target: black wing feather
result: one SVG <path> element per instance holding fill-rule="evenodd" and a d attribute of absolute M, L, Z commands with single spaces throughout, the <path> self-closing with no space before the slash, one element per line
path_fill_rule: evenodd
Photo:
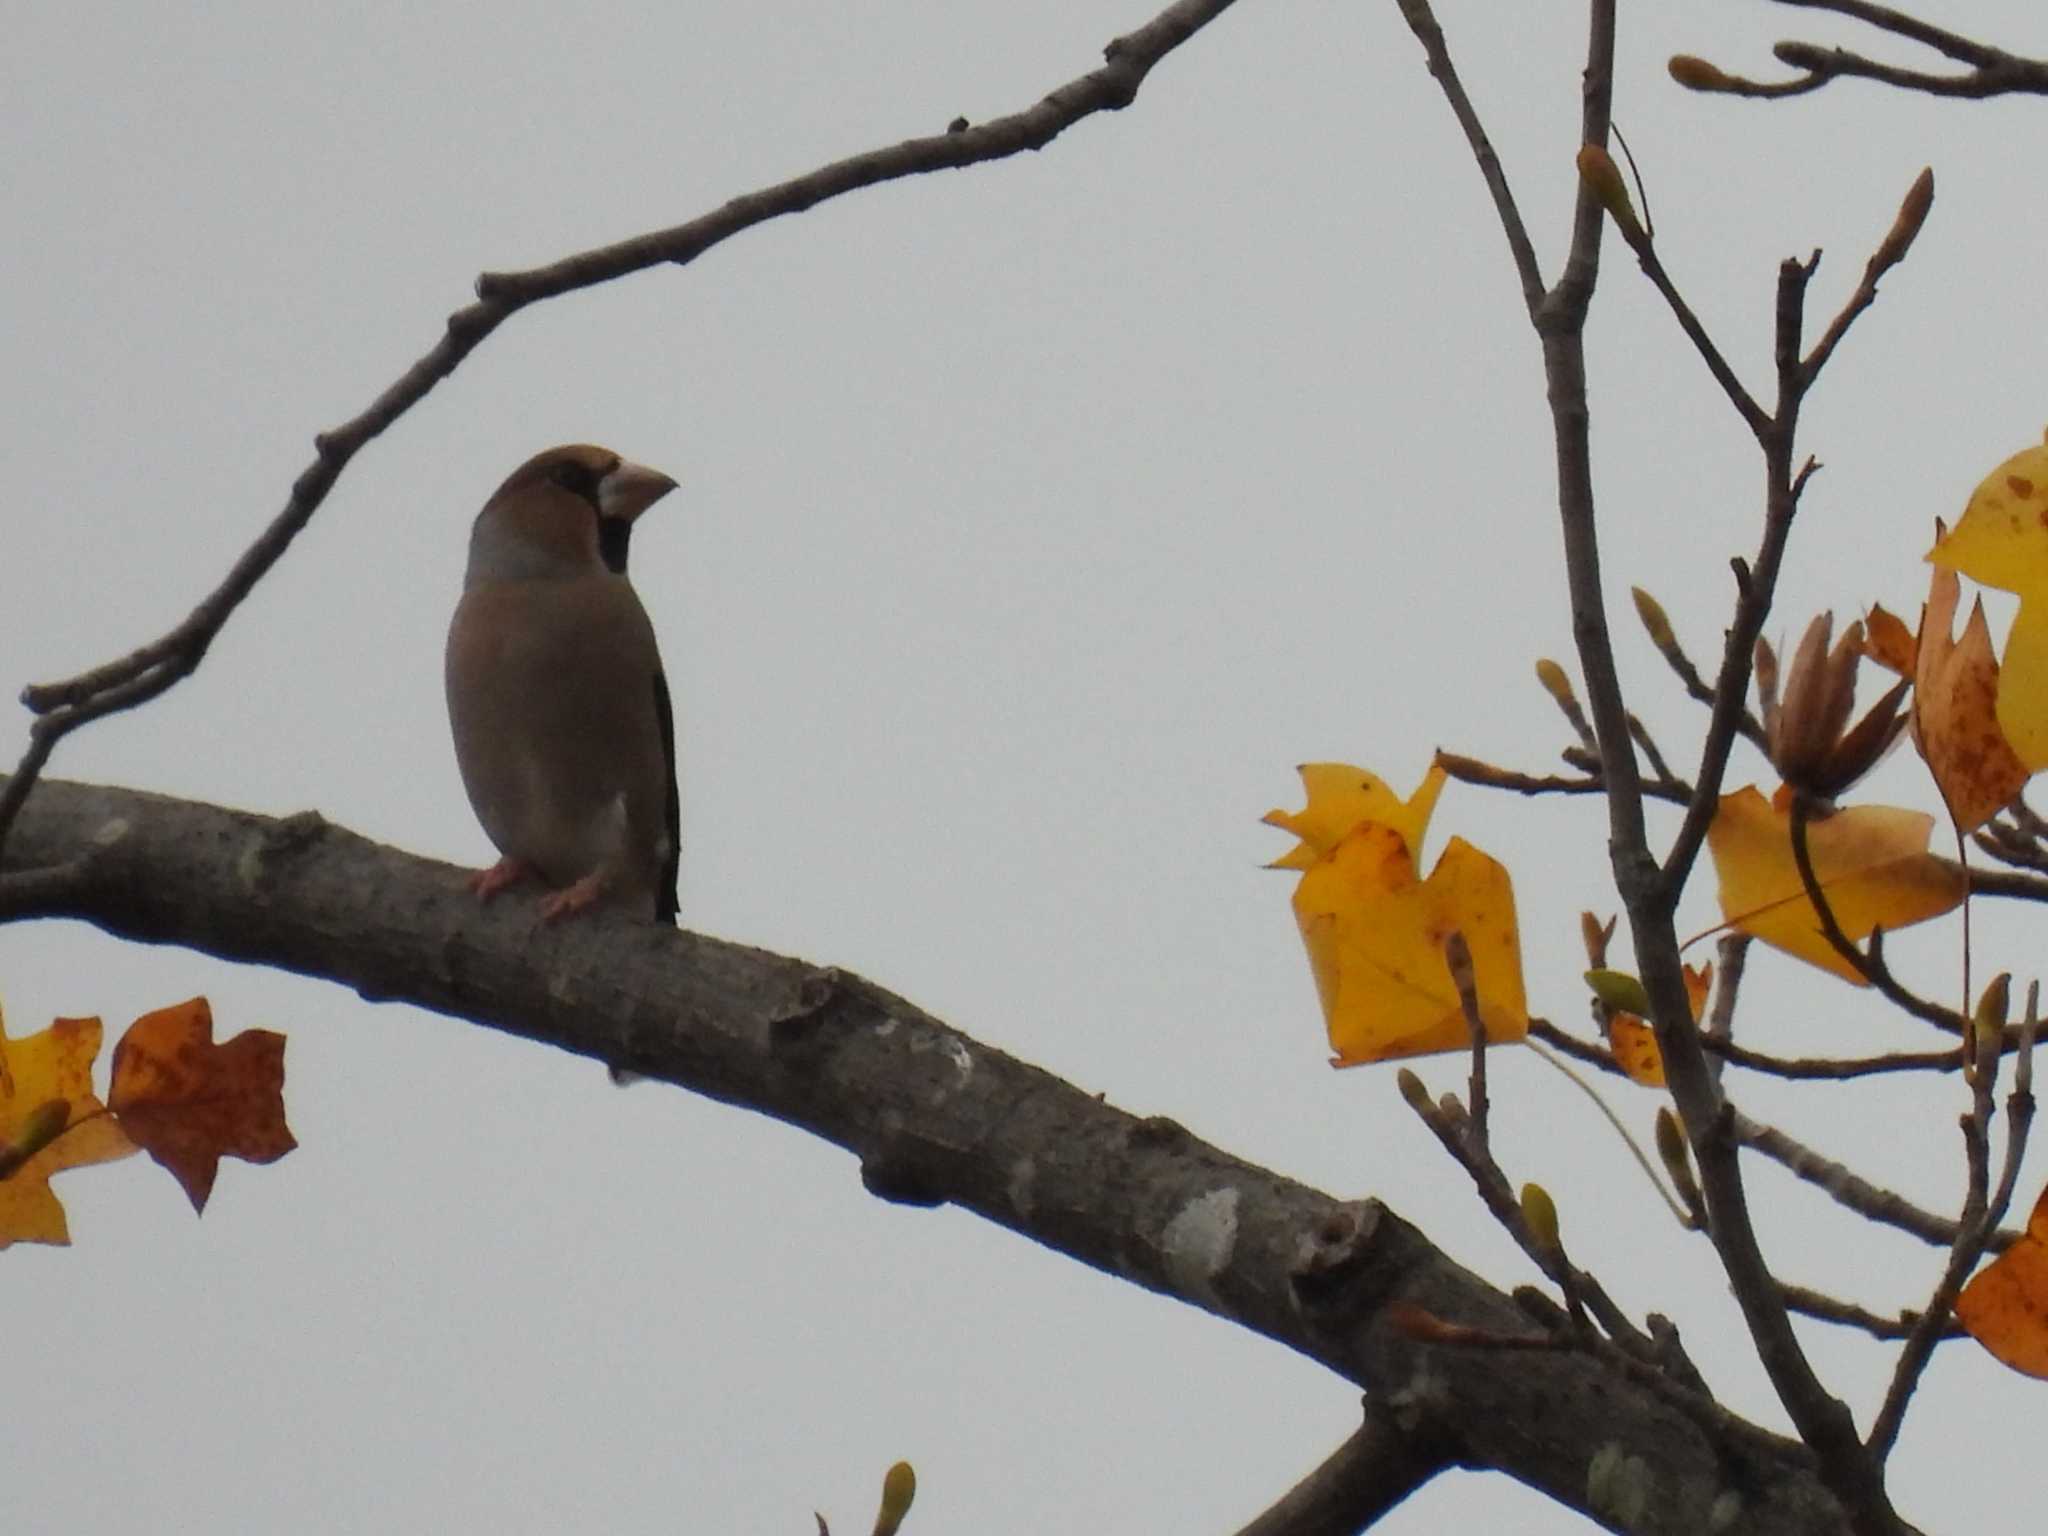
<path fill-rule="evenodd" d="M 673 710 L 665 674 L 658 668 L 653 677 L 653 698 L 665 765 L 665 822 L 668 842 L 665 862 L 656 893 L 656 919 L 661 922 L 673 924 L 679 915 L 678 883 L 680 856 L 680 806 Z"/>

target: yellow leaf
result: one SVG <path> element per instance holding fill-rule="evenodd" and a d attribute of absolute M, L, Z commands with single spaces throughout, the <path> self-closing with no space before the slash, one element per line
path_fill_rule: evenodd
<path fill-rule="evenodd" d="M 2027 449 L 2005 461 L 1979 484 L 1956 528 L 1939 539 L 1926 558 L 1934 564 L 2018 595 L 2021 606 L 2008 637 L 1997 699 L 1997 717 L 2006 739 L 2030 772 L 2048 766 L 2048 444 Z"/>
<path fill-rule="evenodd" d="M 1924 813 L 1884 806 L 1848 808 L 1809 823 L 1807 841 L 1816 877 L 1844 934 L 1861 941 L 1880 925 L 1889 932 L 1955 908 L 1965 894 L 1963 873 L 1926 852 L 1935 819 Z M 1791 849 L 1789 810 L 1773 806 L 1752 786 L 1723 797 L 1707 838 L 1719 880 L 1721 905 L 1727 924 L 1855 984 L 1866 984 L 1821 932 L 1819 914 L 1806 898 Z"/>
<path fill-rule="evenodd" d="M 2001 669 L 1993 654 L 1981 599 L 1975 604 L 1960 643 L 1951 637 L 1961 588 L 1954 570 L 1935 570 L 1917 644 L 1913 713 L 1913 736 L 1959 832 L 1973 831 L 2013 799 L 2031 775 L 2005 738 L 1997 716 Z"/>
<path fill-rule="evenodd" d="M 49 1186 L 49 1176 L 62 1170 L 123 1157 L 136 1150 L 92 1093 L 91 1070 L 101 1042 L 101 1024 L 97 1018 L 56 1019 L 47 1031 L 9 1042 L 0 1022 L 0 1143 L 28 1145 L 39 1139 L 44 1143 L 0 1181 L 0 1250 L 19 1240 L 63 1245 L 69 1242 L 66 1213 Z M 66 1127 L 52 1138 L 39 1134 L 48 1127 L 39 1125 L 53 1102 L 67 1105 Z"/>
<path fill-rule="evenodd" d="M 2032 1211 L 2025 1235 L 2002 1255 L 1979 1271 L 1962 1290 L 1954 1307 L 1958 1321 L 1985 1348 L 2008 1367 L 2031 1376 L 2048 1378 L 2048 1188 L 2044 1188 Z"/>
<path fill-rule="evenodd" d="M 1447 776 L 1442 766 L 1433 764 L 1415 793 L 1404 803 L 1381 778 L 1365 770 L 1343 764 L 1317 763 L 1298 767 L 1308 799 L 1304 810 L 1294 813 L 1273 809 L 1262 820 L 1301 839 L 1299 845 L 1266 867 L 1305 870 L 1328 853 L 1355 827 L 1369 820 L 1396 829 L 1412 856 L 1419 857 L 1424 833 Z"/>
<path fill-rule="evenodd" d="M 1336 1065 L 1347 1065 L 1469 1047 L 1469 1032 L 1442 948 L 1451 931 L 1462 932 L 1472 955 L 1481 1018 L 1490 1042 L 1521 1040 L 1529 1027 L 1511 885 L 1505 868 L 1461 839 L 1453 838 L 1426 881 L 1418 881 L 1409 838 L 1396 826 L 1366 821 L 1303 874 L 1292 901 L 1324 1010 Z"/>

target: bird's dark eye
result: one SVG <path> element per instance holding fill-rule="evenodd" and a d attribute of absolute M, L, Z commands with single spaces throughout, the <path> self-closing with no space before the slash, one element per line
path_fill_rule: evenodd
<path fill-rule="evenodd" d="M 594 498 L 597 490 L 597 476 L 590 467 L 578 461 L 570 460 L 554 466 L 549 472 L 549 478 L 553 483 L 586 500 Z"/>

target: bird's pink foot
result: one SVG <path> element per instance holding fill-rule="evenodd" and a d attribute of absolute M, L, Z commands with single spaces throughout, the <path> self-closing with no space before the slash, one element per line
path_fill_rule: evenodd
<path fill-rule="evenodd" d="M 601 875 L 594 873 L 584 877 L 544 898 L 539 909 L 543 923 L 551 923 L 572 915 L 596 904 L 604 893 L 604 885 Z"/>
<path fill-rule="evenodd" d="M 470 875 L 468 883 L 481 902 L 487 902 L 499 892 L 536 873 L 532 866 L 518 859 L 505 857 L 489 868 Z"/>

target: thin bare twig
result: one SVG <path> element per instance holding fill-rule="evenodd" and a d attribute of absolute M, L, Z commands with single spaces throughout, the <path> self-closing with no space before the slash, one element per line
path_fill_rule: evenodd
<path fill-rule="evenodd" d="M 1711 707 L 1716 703 L 1716 695 L 1703 679 L 1660 606 L 1639 587 L 1635 592 L 1637 605 L 1653 645 L 1693 700 Z M 1745 705 L 1737 722 L 1737 731 L 1761 750 L 1767 750 L 1765 734 L 1761 724 Z M 1656 623 L 1650 622 L 1653 613 Z"/>
<path fill-rule="evenodd" d="M 1726 1040 L 1709 1038 L 1706 1047 L 1731 1065 L 1790 1080 L 1846 1080 L 1905 1072 L 1949 1072 L 1961 1070 L 1964 1055 L 1960 1047 L 1938 1052 L 1901 1052 L 1857 1058 L 1785 1058 L 1747 1049 Z"/>
<path fill-rule="evenodd" d="M 1989 1134 L 1994 1111 L 1993 1093 L 1999 1054 L 1980 1051 L 1972 1065 L 1972 1104 L 1961 1123 L 1966 1155 L 1966 1195 L 1949 1259 L 1922 1315 L 1908 1335 L 1867 1443 L 1880 1463 L 1890 1454 L 1912 1398 L 1938 1339 L 1951 1321 L 1957 1296 L 1976 1267 L 2008 1209 L 2028 1137 L 2033 1111 L 2030 1083 L 2017 1082 L 2008 1102 L 2011 1112 L 2004 1166 L 1996 1193 L 1989 1190 Z M 2021 1045 L 2022 1072 L 2030 1077 L 2033 1039 L 2038 1023 L 2038 984 L 2030 986 Z"/>
<path fill-rule="evenodd" d="M 1737 1111 L 1732 1116 L 1732 1132 L 1740 1143 L 1778 1162 L 1797 1177 L 1817 1187 L 1846 1208 L 1867 1219 L 1896 1228 L 1935 1246 L 1948 1247 L 1954 1243 L 1959 1229 L 1955 1221 L 1925 1209 L 1857 1175 L 1843 1163 L 1825 1156 L 1785 1133 Z M 2018 1231 L 1999 1230 L 1987 1241 L 1991 1251 L 2002 1251 L 2022 1236 Z"/>
<path fill-rule="evenodd" d="M 1918 1324 L 1921 1314 L 1907 1311 L 1887 1316 L 1811 1288 L 1785 1283 L 1780 1287 L 1789 1310 L 1823 1321 L 1860 1329 L 1881 1340 L 1905 1339 Z M 1964 1337 L 1964 1330 L 1952 1320 L 1938 1332 L 1937 1343 Z"/>
<path fill-rule="evenodd" d="M 1891 230 L 1868 259 L 1861 281 L 1800 367 L 1806 387 L 1810 389 L 1854 321 L 1875 301 L 1878 283 L 1885 273 L 1904 259 L 1931 209 L 1934 195 L 1934 178 L 1931 168 L 1923 168 L 1903 199 Z"/>
<path fill-rule="evenodd" d="M 748 228 L 869 186 L 920 174 L 997 160 L 1040 148 L 1086 116 L 1128 107 L 1153 66 L 1227 8 L 1232 0 L 1176 0 L 1146 24 L 1107 45 L 1104 65 L 1053 90 L 1028 109 L 985 123 L 907 141 L 833 162 L 798 177 L 742 196 L 690 222 L 568 257 L 549 266 L 520 272 L 486 273 L 476 280 L 477 302 L 451 315 L 438 342 L 357 416 L 315 439 L 316 456 L 294 483 L 284 507 L 234 564 L 219 585 L 168 633 L 126 655 L 65 680 L 24 688 L 21 700 L 35 715 L 28 748 L 0 791 L 0 848 L 57 742 L 76 728 L 157 697 L 196 669 L 222 627 L 311 519 L 353 457 L 447 377 L 502 324 L 527 306 L 661 265 L 682 265 Z"/>
<path fill-rule="evenodd" d="M 1444 33 L 1427 0 L 1395 0 L 1404 20 L 1422 45 L 1430 74 L 1437 82 L 1465 138 L 1494 204 L 1498 221 L 1503 230 L 1528 312 L 1534 319 L 1547 297 L 1534 247 L 1509 188 L 1501 162 L 1450 57 Z"/>

